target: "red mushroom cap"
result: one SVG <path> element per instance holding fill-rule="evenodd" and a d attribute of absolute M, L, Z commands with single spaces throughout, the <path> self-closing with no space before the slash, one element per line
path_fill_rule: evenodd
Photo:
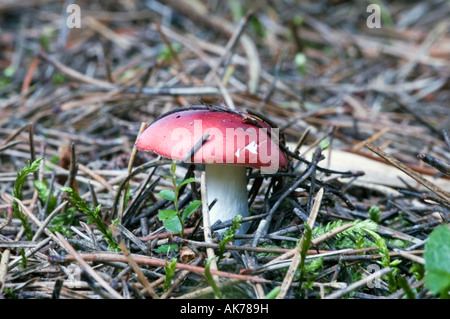
<path fill-rule="evenodd" d="M 207 132 L 210 136 L 199 150 L 194 155 L 190 161 L 197 163 L 214 163 L 238 165 L 243 165 L 256 168 L 261 168 L 263 172 L 272 173 L 287 165 L 287 156 L 278 146 L 279 132 L 260 119 L 248 114 L 226 111 L 220 111 L 209 109 L 184 109 L 163 116 L 148 126 L 138 139 L 136 147 L 141 150 L 154 152 L 162 156 L 181 161 L 182 162 Z"/>

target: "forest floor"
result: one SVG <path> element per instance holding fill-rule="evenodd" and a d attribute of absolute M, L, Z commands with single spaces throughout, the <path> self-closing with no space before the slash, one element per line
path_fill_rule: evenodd
<path fill-rule="evenodd" d="M 413 2 L 409 1 L 331 1 L 224 1 L 126 0 L 101 2 L 79 0 L 74 7 L 62 0 L 30 1 L 0 2 L 0 297 L 7 299 L 189 298 L 382 299 L 416 298 L 421 299 L 447 298 L 450 287 L 450 239 L 448 224 L 450 204 L 450 85 L 450 6 L 448 1 Z M 210 227 L 204 223 L 205 207 L 195 205 L 203 199 L 202 166 L 177 164 L 171 171 L 171 161 L 136 149 L 135 142 L 147 123 L 178 106 L 197 105 L 221 105 L 236 111 L 248 111 L 270 120 L 284 134 L 281 142 L 290 152 L 288 169 L 266 176 L 256 169 L 248 169 L 248 195 L 251 214 L 247 235 L 234 234 L 231 222 Z M 193 209 L 191 216 L 182 216 L 183 233 L 176 233 L 162 218 L 161 211 L 174 210 L 173 185 L 167 176 L 173 173 L 177 183 L 186 178 L 194 178 L 180 190 L 178 214 Z M 225 234 L 214 232 L 225 225 L 231 230 Z"/>

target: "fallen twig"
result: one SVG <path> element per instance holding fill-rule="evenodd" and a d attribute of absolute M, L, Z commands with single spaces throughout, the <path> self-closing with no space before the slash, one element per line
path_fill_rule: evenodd
<path fill-rule="evenodd" d="M 121 254 L 105 252 L 99 252 L 95 253 L 82 253 L 78 255 L 86 261 L 92 261 L 103 262 L 108 261 L 127 262 L 127 257 Z M 236 274 L 217 270 L 211 270 L 211 274 L 223 277 L 248 281 L 266 283 L 271 282 L 268 280 L 263 278 L 252 276 Z M 164 267 L 167 262 L 163 260 L 146 256 L 131 254 L 134 260 L 139 264 L 144 264 L 159 267 Z M 182 270 L 186 270 L 204 275 L 205 270 L 203 267 L 195 266 L 179 263 L 176 264 L 176 269 Z M 49 260 L 52 262 L 59 262 L 72 261 L 77 259 L 73 255 L 69 254 L 63 257 L 55 256 L 49 256 Z"/>
<path fill-rule="evenodd" d="M 301 262 L 301 258 L 302 254 L 301 255 L 302 244 L 305 239 L 304 234 L 301 239 L 300 243 L 295 250 L 295 253 L 292 261 L 282 284 L 281 289 L 278 295 L 277 294 L 277 299 L 283 299 L 286 295 L 293 280 L 298 267 Z M 321 203 L 324 190 L 320 188 L 316 196 L 313 207 L 312 207 L 309 218 L 307 222 L 308 226 L 309 226 L 311 230 L 314 226 L 315 221 L 317 217 Z"/>
<path fill-rule="evenodd" d="M 383 158 L 391 164 L 399 169 L 414 179 L 419 183 L 446 201 L 450 204 L 450 194 L 434 184 L 424 178 L 419 174 L 412 170 L 407 167 L 402 163 L 372 144 L 371 143 L 363 142 L 364 145 L 372 151 L 377 154 Z"/>

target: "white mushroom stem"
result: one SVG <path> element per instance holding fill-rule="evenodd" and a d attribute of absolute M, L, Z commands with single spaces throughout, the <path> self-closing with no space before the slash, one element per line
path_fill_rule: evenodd
<path fill-rule="evenodd" d="M 208 206 L 216 199 L 218 199 L 210 211 L 209 217 L 211 226 L 219 220 L 223 222 L 231 220 L 239 214 L 244 218 L 249 216 L 247 188 L 246 173 L 246 167 L 242 166 L 221 164 L 205 164 L 207 196 Z M 243 223 L 238 233 L 245 234 L 248 228 L 248 223 Z M 224 229 L 219 231 L 221 233 Z"/>

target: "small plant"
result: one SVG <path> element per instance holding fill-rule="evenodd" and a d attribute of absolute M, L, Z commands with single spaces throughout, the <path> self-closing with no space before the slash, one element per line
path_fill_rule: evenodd
<path fill-rule="evenodd" d="M 312 230 L 306 222 L 304 225 L 305 229 L 304 230 L 304 239 L 300 244 L 302 245 L 300 254 L 301 254 L 300 264 L 299 265 L 300 275 L 299 282 L 303 281 L 304 276 L 305 272 L 305 261 L 308 250 L 311 244 L 312 234 Z"/>
<path fill-rule="evenodd" d="M 398 286 L 399 284 L 400 288 L 404 290 L 405 294 L 408 299 L 415 299 L 415 295 L 408 283 L 404 276 L 399 276 L 397 282 L 398 280 Z"/>
<path fill-rule="evenodd" d="M 57 214 L 51 221 L 49 225 L 49 229 L 53 232 L 58 232 L 62 234 L 67 237 L 71 237 L 72 233 L 71 229 L 70 231 L 70 225 L 71 227 L 74 223 L 76 214 L 76 210 L 74 207 L 70 207 L 64 211 Z"/>
<path fill-rule="evenodd" d="M 371 206 L 368 212 L 368 214 L 371 220 L 378 224 L 381 220 L 381 212 L 378 206 Z"/>
<path fill-rule="evenodd" d="M 178 183 L 175 173 L 176 169 L 176 162 L 173 163 L 170 169 L 172 176 L 162 175 L 163 177 L 168 178 L 172 181 L 173 185 L 173 190 L 167 189 L 161 190 L 158 195 L 165 199 L 173 202 L 174 209 L 169 209 L 161 210 L 158 215 L 159 220 L 163 221 L 163 225 L 168 231 L 180 234 L 181 238 L 184 235 L 185 221 L 201 204 L 201 200 L 195 200 L 191 202 L 180 213 L 178 202 L 180 190 L 182 186 L 195 181 L 195 178 L 190 178 Z"/>
<path fill-rule="evenodd" d="M 18 171 L 16 180 L 14 184 L 13 191 L 13 196 L 18 199 L 22 201 L 22 193 L 23 185 L 25 182 L 28 174 L 36 172 L 39 170 L 40 164 L 42 158 L 37 158 L 31 165 L 28 161 L 27 165 L 23 169 Z M 31 240 L 33 236 L 33 232 L 28 222 L 28 217 L 20 211 L 18 202 L 14 200 L 13 203 L 13 216 L 21 221 L 24 228 L 27 240 Z"/>
<path fill-rule="evenodd" d="M 72 232 L 69 227 L 74 224 L 76 210 L 72 207 L 60 212 L 55 216 L 51 220 L 48 227 L 53 232 L 58 232 L 62 234 L 67 237 L 71 237 Z M 49 214 L 56 208 L 58 199 L 50 192 L 50 188 L 47 181 L 34 180 L 34 186 L 37 191 L 39 200 L 40 200 L 43 206 L 47 203 L 47 209 L 45 214 Z"/>
<path fill-rule="evenodd" d="M 423 279 L 425 275 L 425 269 L 424 265 L 416 263 L 415 263 L 410 267 L 409 272 L 414 275 L 414 276 L 417 282 Z"/>
<path fill-rule="evenodd" d="M 168 61 L 174 58 L 172 52 L 168 46 L 164 46 L 158 54 L 158 59 L 165 60 L 163 61 Z M 176 53 L 180 52 L 182 48 L 181 44 L 177 43 L 173 43 L 172 45 L 171 43 L 172 48 Z"/>
<path fill-rule="evenodd" d="M 298 70 L 302 75 L 306 75 L 306 67 L 307 59 L 306 55 L 302 52 L 298 52 L 295 56 L 294 61 L 295 65 L 296 65 Z"/>
<path fill-rule="evenodd" d="M 88 225 L 90 223 L 94 224 L 97 228 L 103 235 L 103 237 L 106 241 L 110 250 L 118 252 L 120 248 L 118 243 L 114 237 L 111 230 L 104 224 L 99 213 L 101 209 L 101 204 L 96 207 L 90 206 L 70 187 L 64 187 L 60 189 L 67 193 L 72 204 L 76 206 L 78 210 L 79 210 L 85 214 L 89 217 L 87 221 Z"/>
<path fill-rule="evenodd" d="M 225 250 L 225 246 L 233 239 L 235 235 L 237 230 L 241 227 L 242 217 L 241 215 L 236 215 L 232 222 L 232 226 L 226 230 L 223 234 L 223 238 L 224 239 L 219 242 L 219 254 L 218 261 L 220 261 L 224 256 Z"/>
<path fill-rule="evenodd" d="M 311 288 L 314 281 L 314 278 L 319 274 L 318 270 L 323 266 L 323 257 L 318 257 L 320 258 L 314 258 L 305 262 L 301 272 L 299 272 L 299 276 L 302 276 L 302 273 L 307 275 L 305 282 L 306 281 L 305 285 L 308 289 Z M 297 280 L 297 276 L 296 275 L 295 280 Z"/>
<path fill-rule="evenodd" d="M 50 194 L 50 190 L 48 185 L 45 181 L 35 180 L 34 182 L 34 186 L 37 191 L 38 195 L 38 197 L 42 203 L 43 204 L 45 204 L 48 200 L 47 212 L 46 210 L 45 214 L 52 212 L 55 208 L 57 204 L 57 198 L 52 194 Z"/>
<path fill-rule="evenodd" d="M 165 268 L 165 274 L 164 285 L 163 289 L 165 293 L 166 292 L 170 286 L 175 275 L 177 260 L 176 258 L 173 258 L 171 262 L 172 263 L 166 263 Z"/>
<path fill-rule="evenodd" d="M 10 84 L 14 79 L 14 75 L 16 74 L 16 70 L 14 67 L 10 65 L 11 66 L 6 67 L 0 75 L 4 75 L 1 77 L 0 78 L 0 87 L 4 87 Z"/>
<path fill-rule="evenodd" d="M 330 141 L 327 139 L 323 139 L 318 143 L 317 147 L 319 147 L 323 150 L 326 150 L 330 145 Z M 317 148 L 313 151 L 312 156 L 312 160 L 315 156 L 315 153 Z"/>
<path fill-rule="evenodd" d="M 13 66 L 10 66 L 6 67 L 3 71 L 3 75 L 6 77 L 11 78 L 15 75 L 16 71 L 14 67 Z"/>
<path fill-rule="evenodd" d="M 377 231 L 378 225 L 370 219 L 363 220 L 365 221 L 356 220 L 352 222 L 353 226 L 338 234 L 333 238 L 335 238 L 334 247 L 341 249 L 350 248 L 355 249 L 359 249 L 372 246 L 372 243 L 366 238 L 362 235 L 365 235 L 365 230 Z M 341 220 L 337 220 L 339 221 L 327 223 L 326 225 L 321 225 L 314 227 L 313 232 L 312 238 L 316 238 L 334 229 L 344 225 L 344 224 Z M 354 240 L 350 239 L 354 237 Z"/>
<path fill-rule="evenodd" d="M 28 265 L 28 259 L 26 255 L 25 250 L 22 248 L 20 251 L 21 256 L 22 258 L 20 262 L 20 266 L 22 269 L 26 269 Z"/>
<path fill-rule="evenodd" d="M 66 80 L 65 74 L 57 72 L 53 75 L 52 80 L 53 84 L 55 85 L 59 85 L 63 84 Z"/>
<path fill-rule="evenodd" d="M 49 51 L 52 42 L 52 38 L 57 34 L 57 30 L 52 28 L 46 27 L 45 27 L 41 35 L 38 39 L 39 43 L 44 49 L 45 51 Z"/>
<path fill-rule="evenodd" d="M 375 244 L 377 245 L 379 252 L 381 256 L 381 260 L 380 264 L 385 267 L 390 267 L 394 269 L 387 275 L 388 281 L 388 285 L 391 292 L 395 292 L 397 289 L 396 275 L 398 272 L 398 268 L 395 267 L 402 262 L 400 259 L 395 260 L 391 262 L 390 259 L 389 251 L 385 242 L 383 238 L 375 232 L 367 229 L 365 231 L 375 239 Z"/>

